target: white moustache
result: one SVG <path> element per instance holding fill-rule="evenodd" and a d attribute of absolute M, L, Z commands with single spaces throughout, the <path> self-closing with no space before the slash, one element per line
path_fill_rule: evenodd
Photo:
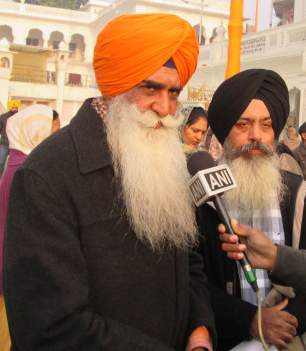
<path fill-rule="evenodd" d="M 164 117 L 160 117 L 156 112 L 149 110 L 148 111 L 144 110 L 139 110 L 135 104 L 131 105 L 131 110 L 133 110 L 136 112 L 134 114 L 136 123 L 143 127 L 147 128 L 151 128 L 155 127 L 158 123 L 163 127 L 165 128 L 176 129 L 182 124 L 184 116 L 180 113 L 181 105 L 179 102 L 176 110 L 176 114 L 174 116 L 169 114 L 168 115 Z"/>

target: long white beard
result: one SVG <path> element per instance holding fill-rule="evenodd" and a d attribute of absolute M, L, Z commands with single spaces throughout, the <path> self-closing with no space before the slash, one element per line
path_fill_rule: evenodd
<path fill-rule="evenodd" d="M 195 222 L 194 208 L 187 190 L 187 183 L 190 178 L 186 165 L 186 158 L 182 150 L 177 129 L 182 120 L 169 115 L 160 119 L 157 114 L 151 111 L 141 111 L 122 94 L 112 99 L 106 119 L 107 140 L 111 151 L 115 173 L 120 180 L 121 190 L 120 194 L 125 203 L 127 216 L 131 226 L 139 239 L 150 244 L 153 249 L 161 249 L 166 244 L 185 249 L 195 244 L 197 239 L 197 228 Z M 163 127 L 156 129 L 151 128 L 159 122 L 163 123 Z"/>
<path fill-rule="evenodd" d="M 250 144 L 241 148 L 235 149 L 229 140 L 226 140 L 223 151 L 223 156 L 220 160 L 219 164 L 227 164 L 229 167 L 237 184 L 236 188 L 225 193 L 224 196 L 226 201 L 226 205 L 230 213 L 234 211 L 243 214 L 244 219 L 252 218 L 253 213 L 257 210 L 264 218 L 267 214 L 267 212 L 271 207 L 271 198 L 275 194 L 280 202 L 286 195 L 287 187 L 283 184 L 279 168 L 279 157 L 275 150 L 275 146 L 271 146 L 261 143 L 256 145 L 265 153 L 257 155 L 251 155 L 247 153 L 252 147 Z"/>

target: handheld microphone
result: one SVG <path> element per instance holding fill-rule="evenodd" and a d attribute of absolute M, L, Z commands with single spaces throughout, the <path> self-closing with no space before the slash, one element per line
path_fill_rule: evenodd
<path fill-rule="evenodd" d="M 236 183 L 230 170 L 227 165 L 216 166 L 212 157 L 207 151 L 200 151 L 189 155 L 187 162 L 187 168 L 192 177 L 192 178 L 188 183 L 188 188 L 197 207 L 198 207 L 209 200 L 212 200 L 219 216 L 226 229 L 226 233 L 235 234 L 230 223 L 230 218 L 226 210 L 219 194 L 223 193 L 236 187 Z M 238 261 L 242 267 L 247 280 L 256 294 L 257 290 L 258 292 L 257 278 L 248 261 L 246 254 L 244 252 L 244 258 Z"/>

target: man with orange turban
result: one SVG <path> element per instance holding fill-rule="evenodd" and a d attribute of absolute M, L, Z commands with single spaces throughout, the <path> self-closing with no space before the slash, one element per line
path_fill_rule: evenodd
<path fill-rule="evenodd" d="M 99 35 L 95 49 L 93 64 L 102 97 L 88 99 L 68 126 L 53 135 L 34 150 L 14 176 L 10 197 L 5 245 L 4 274 L 7 313 L 14 350 L 56 351 L 115 351 L 126 350 L 159 351 L 212 350 L 215 343 L 215 327 L 200 256 L 191 250 L 197 241 L 198 235 L 193 206 L 186 185 L 190 177 L 186 167 L 186 159 L 181 147 L 177 128 L 182 121 L 178 99 L 180 92 L 196 69 L 198 53 L 198 46 L 195 32 L 188 22 L 174 15 L 147 14 L 121 16 L 109 23 Z"/>
<path fill-rule="evenodd" d="M 18 100 L 9 100 L 7 104 L 8 108 L 8 112 L 5 113 L 0 116 L 0 132 L 1 136 L 0 145 L 0 179 L 3 173 L 6 160 L 9 154 L 9 145 L 7 136 L 6 131 L 6 125 L 8 118 L 9 118 L 16 113 L 17 113 L 20 105 L 20 101 Z"/>

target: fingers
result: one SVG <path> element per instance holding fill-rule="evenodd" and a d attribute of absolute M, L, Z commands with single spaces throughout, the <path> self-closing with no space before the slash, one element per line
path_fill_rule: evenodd
<path fill-rule="evenodd" d="M 244 255 L 242 251 L 244 251 L 246 250 L 246 246 L 243 244 L 228 244 L 224 243 L 222 244 L 222 248 L 226 253 L 227 251 L 227 256 L 232 259 L 240 260 L 241 259 L 245 256 Z"/>
<path fill-rule="evenodd" d="M 251 227 L 244 225 L 239 224 L 237 220 L 233 218 L 232 220 L 231 218 L 231 225 L 234 232 L 240 236 L 247 236 L 250 232 L 252 229 Z M 224 234 L 226 231 L 225 225 L 221 224 L 218 226 L 218 230 L 220 234 Z"/>
<path fill-rule="evenodd" d="M 284 317 L 285 322 L 289 324 L 290 326 L 294 328 L 294 330 L 292 328 L 292 333 L 295 333 L 293 334 L 294 336 L 296 332 L 295 328 L 299 327 L 298 326 L 298 321 L 296 317 L 291 314 L 287 312 L 285 312 L 285 319 Z M 286 298 L 285 299 L 273 307 L 271 307 L 280 311 L 284 309 L 288 304 L 290 299 Z"/>
<path fill-rule="evenodd" d="M 265 341 L 270 344 L 274 344 L 278 348 L 282 348 L 287 349 L 289 343 L 291 343 L 293 339 L 296 334 L 297 321 L 296 317 L 285 311 L 279 311 L 277 308 L 283 308 L 287 302 L 286 300 L 283 304 L 278 304 L 276 308 L 262 308 L 262 329 L 264 336 Z M 258 339 L 259 335 L 258 326 L 258 313 L 256 313 L 253 321 L 251 327 L 250 332 L 253 337 Z"/>
<path fill-rule="evenodd" d="M 237 243 L 239 239 L 237 235 L 232 234 L 228 234 L 224 233 L 225 234 L 220 234 L 219 237 L 221 241 L 228 243 Z"/>
<path fill-rule="evenodd" d="M 218 227 L 218 230 L 220 234 L 221 234 L 225 233 L 226 229 L 224 225 L 222 224 L 221 223 Z"/>
<path fill-rule="evenodd" d="M 234 260 L 240 260 L 244 258 L 246 256 L 241 252 L 227 252 L 227 257 Z"/>
<path fill-rule="evenodd" d="M 282 338 L 274 339 L 276 340 L 272 343 L 279 349 L 287 349 L 290 343 L 293 341 L 294 337 L 294 336 L 290 334 L 285 333 L 280 337 Z"/>
<path fill-rule="evenodd" d="M 289 344 L 293 341 L 294 337 L 296 334 L 297 333 L 296 330 L 297 325 L 295 326 L 289 323 L 285 325 L 287 326 L 282 329 L 284 330 L 280 332 L 277 339 L 276 339 L 274 343 L 278 348 L 282 348 L 287 349 L 288 345 Z M 295 318 L 295 317 L 289 314 L 288 315 L 290 316 Z M 297 320 L 296 319 L 296 324 L 297 324 Z"/>
<path fill-rule="evenodd" d="M 231 225 L 234 232 L 240 236 L 247 236 L 250 232 L 251 229 L 252 231 L 252 228 L 248 226 L 240 224 L 235 218 L 231 219 Z"/>
<path fill-rule="evenodd" d="M 230 234 L 226 234 L 224 225 L 220 224 L 218 228 L 218 229 L 220 233 L 219 237 L 220 241 L 223 241 L 222 248 L 226 253 L 227 251 L 227 256 L 231 259 L 239 260 L 243 258 L 244 258 L 244 254 L 241 252 L 246 250 L 246 245 L 242 244 L 237 244 L 239 239 L 240 238 L 236 235 Z"/>
<path fill-rule="evenodd" d="M 278 304 L 273 307 L 274 308 L 280 311 L 281 310 L 283 310 L 288 304 L 289 300 L 290 299 L 286 298 L 283 300 Z"/>

